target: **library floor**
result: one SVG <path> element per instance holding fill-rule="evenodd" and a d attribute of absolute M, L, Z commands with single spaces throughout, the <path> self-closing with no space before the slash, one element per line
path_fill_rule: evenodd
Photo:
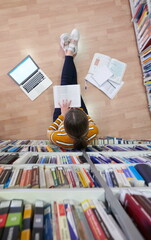
<path fill-rule="evenodd" d="M 151 121 L 146 99 L 145 89 L 142 83 L 142 75 L 138 55 L 136 43 L 128 0 L 95 0 L 91 1 L 85 0 L 56 1 L 52 0 L 34 0 L 30 1 L 13 0 L 0 1 L 0 51 L 1 55 L 0 62 L 0 94 L 1 98 L 0 103 L 0 139 L 46 139 L 46 132 L 47 128 L 52 121 L 53 105 L 53 90 L 52 85 L 41 95 L 33 103 L 7 75 L 10 70 L 24 58 L 30 54 L 44 72 L 48 75 L 55 85 L 60 84 L 60 78 L 64 57 L 59 45 L 59 36 L 64 32 L 70 32 L 74 27 L 78 28 L 81 34 L 79 45 L 79 52 L 75 59 L 78 73 L 78 81 L 81 86 L 81 91 L 90 115 L 99 128 L 100 136 L 109 136 L 122 137 L 128 139 L 147 139 L 151 138 Z M 102 53 L 127 63 L 127 68 L 123 79 L 125 83 L 115 98 L 111 100 L 95 87 L 89 84 L 87 90 L 84 89 L 84 78 L 89 68 L 93 56 L 95 52 Z"/>

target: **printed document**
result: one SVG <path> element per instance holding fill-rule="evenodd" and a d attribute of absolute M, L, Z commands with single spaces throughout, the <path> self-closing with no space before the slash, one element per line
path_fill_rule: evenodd
<path fill-rule="evenodd" d="M 60 108 L 59 103 L 62 104 L 62 101 L 67 99 L 69 102 L 71 99 L 71 103 L 70 107 L 81 107 L 81 100 L 80 89 L 80 85 L 78 84 L 74 84 L 76 85 L 63 85 L 53 86 L 53 92 L 54 100 L 54 104 L 55 108 Z"/>

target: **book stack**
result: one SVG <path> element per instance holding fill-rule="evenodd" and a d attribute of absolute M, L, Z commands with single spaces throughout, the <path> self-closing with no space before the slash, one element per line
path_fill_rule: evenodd
<path fill-rule="evenodd" d="M 126 64 L 116 59 L 110 57 L 106 55 L 98 53 L 95 53 L 92 60 L 88 73 L 85 78 L 86 83 L 87 81 L 89 82 L 102 91 L 111 99 L 113 99 L 124 84 L 123 79 L 124 74 L 126 69 Z"/>
<path fill-rule="evenodd" d="M 140 58 L 142 68 L 144 83 L 146 90 L 148 101 L 148 105 L 151 112 L 151 4 L 150 0 L 130 0 L 130 3 L 134 25 L 137 41 Z"/>
<path fill-rule="evenodd" d="M 17 167 L 16 168 L 11 166 L 7 167 L 3 166 L 0 166 L 0 189 L 25 188 L 87 188 L 100 187 L 100 185 L 96 180 L 94 176 L 90 170 L 86 168 L 61 167 L 61 166 L 57 167 L 53 167 L 49 168 L 44 166 L 40 167 L 35 165 L 31 165 L 33 166 Z"/>
<path fill-rule="evenodd" d="M 103 176 L 104 179 L 109 187 L 142 187 L 146 186 L 150 187 L 151 185 L 151 167 L 148 165 L 143 165 L 137 164 L 139 165 L 131 166 L 126 166 L 111 168 L 106 169 L 100 172 L 101 176 Z M 140 169 L 141 171 L 138 170 Z"/>

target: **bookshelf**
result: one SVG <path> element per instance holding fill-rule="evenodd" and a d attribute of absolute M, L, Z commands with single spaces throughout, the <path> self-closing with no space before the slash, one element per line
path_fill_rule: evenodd
<path fill-rule="evenodd" d="M 108 137 L 106 138 L 98 139 L 93 142 L 93 144 L 88 146 L 92 151 L 87 152 L 87 151 L 80 152 L 72 151 L 64 151 L 51 144 L 45 140 L 31 140 L 25 144 L 24 140 L 10 141 L 12 140 L 4 141 L 0 141 L 0 156 L 10 156 L 17 153 L 19 157 L 11 164 L 0 164 L 3 167 L 10 167 L 14 170 L 18 168 L 30 168 L 37 165 L 40 168 L 49 169 L 58 167 L 62 167 L 66 169 L 71 167 L 75 169 L 86 168 L 84 169 L 90 170 L 95 178 L 95 181 L 101 185 L 94 188 L 88 187 L 75 187 L 77 188 L 70 187 L 66 188 L 62 187 L 50 188 L 36 188 L 38 189 L 30 188 L 15 188 L 1 189 L 0 199 L 3 200 L 18 199 L 22 199 L 26 202 L 32 203 L 34 204 L 37 199 L 47 202 L 62 201 L 66 199 L 71 200 L 75 200 L 79 203 L 87 199 L 98 200 L 106 204 L 107 212 L 113 214 L 126 239 L 138 239 L 143 240 L 142 234 L 138 230 L 128 215 L 119 202 L 120 193 L 124 190 L 139 191 L 146 193 L 151 194 L 151 188 L 145 185 L 142 187 L 131 186 L 127 187 L 109 187 L 104 178 L 100 173 L 106 169 L 128 166 L 134 166 L 140 163 L 124 163 L 94 164 L 91 160 L 90 156 L 99 157 L 101 154 L 107 157 L 136 157 L 147 158 L 148 160 L 145 164 L 150 165 L 151 149 L 151 140 L 127 140 Z M 26 163 L 28 159 L 34 155 L 38 155 L 38 160 L 44 156 L 50 158 L 53 156 L 60 158 L 68 156 L 72 156 L 77 157 L 81 156 L 87 161 L 74 163 L 64 162 L 59 161 L 58 164 L 52 163 L 40 163 L 30 164 Z M 144 148 L 143 150 L 136 150 L 134 151 L 127 149 L 127 151 L 114 151 L 110 149 L 107 151 L 96 151 L 95 146 L 100 147 L 109 145 L 128 148 L 129 147 L 133 147 L 140 146 Z M 21 147 L 18 152 L 7 152 L 7 150 L 16 147 Z M 50 146 L 52 152 L 42 152 L 45 146 Z M 26 148 L 38 146 L 42 148 Z M 11 148 L 5 148 L 11 146 Z M 34 151 L 38 149 L 40 151 Z"/>
<path fill-rule="evenodd" d="M 151 71 L 150 64 L 151 44 L 151 4 L 150 0 L 129 0 L 132 16 L 132 20 L 133 22 L 136 39 L 139 57 L 142 70 L 143 78 L 143 83 L 145 87 L 147 96 L 149 110 L 151 113 Z"/>

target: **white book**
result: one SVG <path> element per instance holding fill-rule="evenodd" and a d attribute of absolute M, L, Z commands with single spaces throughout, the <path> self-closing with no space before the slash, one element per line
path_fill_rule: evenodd
<path fill-rule="evenodd" d="M 14 171 L 14 172 L 9 185 L 8 188 L 14 188 L 15 186 L 16 181 L 20 170 L 20 168 L 16 168 Z"/>
<path fill-rule="evenodd" d="M 30 157 L 31 157 L 31 153 L 28 152 L 24 154 L 12 163 L 14 164 L 12 165 L 25 164 Z"/>
<path fill-rule="evenodd" d="M 93 200 L 94 204 L 102 219 L 108 229 L 108 230 L 113 238 L 113 239 L 118 240 L 116 239 L 121 240 L 123 240 L 124 239 L 122 235 L 121 234 L 120 232 L 119 234 L 119 229 L 117 229 L 117 228 L 110 219 L 104 208 L 104 207 L 103 203 L 97 200 Z"/>
<path fill-rule="evenodd" d="M 124 186 L 123 185 L 123 183 L 120 173 L 116 171 L 118 170 L 114 169 L 113 170 L 114 172 L 119 186 L 120 187 Z"/>
<path fill-rule="evenodd" d="M 113 99 L 124 83 L 122 80 L 126 69 L 127 64 L 115 59 L 103 54 L 97 53 L 95 53 L 91 63 L 90 67 L 86 76 L 85 79 L 86 80 L 91 83 L 99 89 L 103 91 L 109 98 Z M 100 79 L 102 78 L 102 74 L 105 75 L 105 73 L 104 71 L 102 72 L 97 69 L 102 69 L 105 65 L 107 70 L 108 69 L 106 72 L 107 79 L 100 85 L 99 77 L 97 73 L 99 72 L 100 74 Z M 109 72 L 112 73 L 110 77 L 109 75 Z M 97 76 L 96 80 L 95 77 L 95 76 Z"/>
<path fill-rule="evenodd" d="M 46 188 L 46 182 L 44 168 L 43 167 L 39 167 L 39 176 L 40 188 Z"/>
<path fill-rule="evenodd" d="M 80 89 L 80 85 L 78 84 L 75 84 L 71 85 L 64 85 L 54 86 L 53 88 L 54 104 L 55 108 L 60 108 L 59 103 L 62 104 L 62 101 L 65 100 L 71 101 L 70 107 L 81 107 L 81 100 Z"/>

